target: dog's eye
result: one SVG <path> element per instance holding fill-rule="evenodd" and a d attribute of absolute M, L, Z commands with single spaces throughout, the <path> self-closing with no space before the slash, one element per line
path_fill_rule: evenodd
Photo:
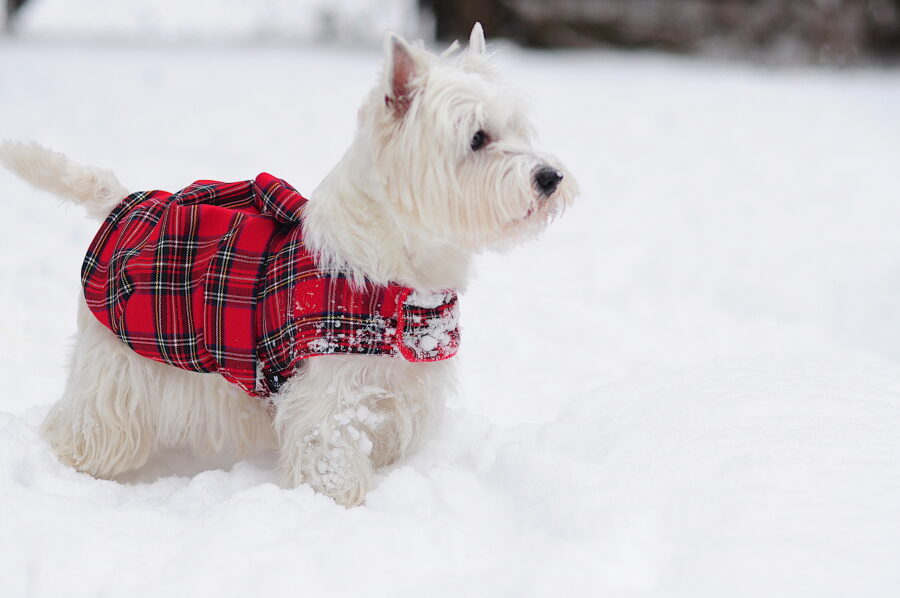
<path fill-rule="evenodd" d="M 475 134 L 472 139 L 470 145 L 472 150 L 477 151 L 484 147 L 488 140 L 488 135 L 482 130 L 478 130 Z"/>

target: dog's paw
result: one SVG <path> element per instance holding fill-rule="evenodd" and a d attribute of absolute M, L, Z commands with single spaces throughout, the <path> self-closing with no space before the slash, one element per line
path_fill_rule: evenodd
<path fill-rule="evenodd" d="M 345 449 L 337 447 L 331 447 L 325 451 L 315 451 L 311 457 L 302 469 L 303 476 L 316 491 L 331 497 L 339 504 L 348 507 L 361 505 L 369 488 L 370 471 L 360 471 L 352 465 L 351 460 Z"/>
<path fill-rule="evenodd" d="M 373 469 L 367 451 L 361 450 L 360 443 L 344 430 L 338 429 L 323 433 L 320 429 L 306 436 L 301 445 L 288 456 L 283 453 L 281 457 L 281 468 L 285 486 L 293 487 L 306 482 L 315 490 L 332 498 L 339 504 L 349 507 L 361 504 L 371 486 Z"/>
<path fill-rule="evenodd" d="M 341 504 L 349 506 L 361 504 L 372 487 L 374 470 L 388 465 L 403 457 L 419 440 L 428 412 L 414 392 L 406 394 L 391 391 L 381 385 L 362 385 L 343 388 L 340 394 L 329 392 L 312 394 L 307 391 L 333 384 L 334 372 L 327 370 L 328 376 L 318 385 L 306 378 L 303 386 L 288 389 L 278 402 L 275 424 L 280 444 L 279 466 L 284 484 L 289 487 L 305 483 Z"/>
<path fill-rule="evenodd" d="M 41 435 L 61 462 L 82 472 L 98 478 L 109 479 L 121 473 L 138 468 L 146 462 L 151 453 L 152 442 L 140 442 L 136 439 L 147 438 L 148 434 L 139 428 L 137 419 L 117 419 L 104 412 L 96 410 L 94 404 L 88 401 L 79 402 L 63 401 L 53 407 L 41 425 Z"/>

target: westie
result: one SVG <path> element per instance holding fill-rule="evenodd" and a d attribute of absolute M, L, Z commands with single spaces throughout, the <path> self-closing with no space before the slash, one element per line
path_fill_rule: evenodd
<path fill-rule="evenodd" d="M 200 452 L 276 448 L 284 485 L 306 483 L 344 505 L 360 504 L 371 486 L 374 469 L 396 462 L 421 442 L 432 415 L 453 383 L 452 357 L 458 342 L 456 292 L 466 288 L 472 256 L 483 250 L 508 246 L 540 232 L 578 193 L 572 178 L 555 158 L 532 150 L 531 131 L 516 93 L 499 81 L 488 64 L 482 28 L 476 23 L 465 51 L 454 45 L 439 57 L 394 35 L 387 36 L 385 73 L 359 110 L 357 136 L 343 158 L 307 200 L 285 182 L 264 173 L 252 181 L 229 184 L 201 181 L 177 193 L 153 192 L 129 194 L 110 172 L 82 166 L 33 144 L 5 143 L 0 157 L 10 169 L 37 186 L 82 204 L 91 216 L 105 220 L 88 251 L 81 276 L 86 298 L 80 302 L 76 343 L 65 394 L 44 420 L 43 434 L 61 460 L 97 477 L 111 477 L 140 467 L 162 447 L 187 447 Z"/>

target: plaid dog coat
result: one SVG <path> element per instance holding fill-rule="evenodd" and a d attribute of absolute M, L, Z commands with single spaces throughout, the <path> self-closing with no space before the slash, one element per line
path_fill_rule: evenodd
<path fill-rule="evenodd" d="M 130 194 L 110 213 L 91 243 L 82 266 L 82 281 L 86 302 L 93 315 L 136 352 L 151 359 L 196 372 L 217 372 L 251 395 L 264 397 L 277 390 L 302 359 L 312 356 L 339 354 L 389 355 L 416 362 L 448 359 L 457 353 L 459 339 L 457 297 L 453 290 L 422 292 L 398 285 L 355 287 L 339 273 L 319 270 L 303 241 L 301 221 L 306 199 L 286 182 L 263 172 L 254 180 L 235 183 L 199 181 L 176 193 L 153 191 Z"/>

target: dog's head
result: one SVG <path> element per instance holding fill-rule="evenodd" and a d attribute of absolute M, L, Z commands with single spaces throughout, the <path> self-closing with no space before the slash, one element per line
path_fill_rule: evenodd
<path fill-rule="evenodd" d="M 468 249 L 497 248 L 536 234 L 571 202 L 578 190 L 573 178 L 557 159 L 532 149 L 533 130 L 525 116 L 520 95 L 500 81 L 489 65 L 481 25 L 474 25 L 467 50 L 459 50 L 456 42 L 441 57 L 426 51 L 421 43 L 413 45 L 390 33 L 385 42 L 386 64 L 381 82 L 376 87 L 359 113 L 361 133 L 369 136 L 376 174 L 383 186 L 384 200 L 404 226 Z"/>

